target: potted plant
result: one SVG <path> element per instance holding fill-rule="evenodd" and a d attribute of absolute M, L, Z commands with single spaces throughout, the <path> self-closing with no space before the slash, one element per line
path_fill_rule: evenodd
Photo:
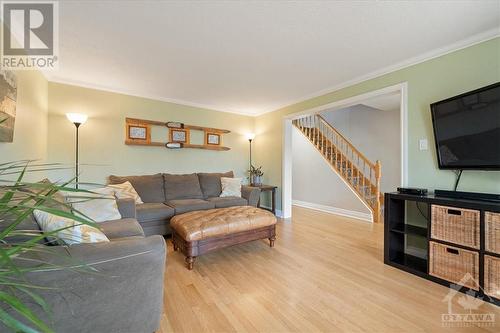
<path fill-rule="evenodd" d="M 262 177 L 264 174 L 262 170 L 262 166 L 261 166 L 257 168 L 252 165 L 251 164 L 249 172 L 250 174 L 250 181 L 251 185 L 259 186 L 262 185 Z"/>
<path fill-rule="evenodd" d="M 47 312 L 51 312 L 44 299 L 37 295 L 37 290 L 44 289 L 44 285 L 34 285 L 26 282 L 23 274 L 55 268 L 72 269 L 69 264 L 68 267 L 41 261 L 32 266 L 23 265 L 19 256 L 28 252 L 46 251 L 47 247 L 38 243 L 39 241 L 50 237 L 58 240 L 57 233 L 69 227 L 55 230 L 51 232 L 41 232 L 37 230 L 20 230 L 16 229 L 35 209 L 58 216 L 72 219 L 82 224 L 97 227 L 95 223 L 89 219 L 75 214 L 79 212 L 71 208 L 68 203 L 58 200 L 56 195 L 59 191 L 74 192 L 91 192 L 73 188 L 71 184 L 72 180 L 63 184 L 54 184 L 47 182 L 31 183 L 24 180 L 26 173 L 62 169 L 55 164 L 34 164 L 29 161 L 12 162 L 0 163 L 0 268 L 1 272 L 0 281 L 0 322 L 15 332 L 52 332 L 52 329 L 25 304 L 20 296 L 24 294 Z M 24 235 L 26 240 L 13 243 L 8 241 L 9 237 Z"/>

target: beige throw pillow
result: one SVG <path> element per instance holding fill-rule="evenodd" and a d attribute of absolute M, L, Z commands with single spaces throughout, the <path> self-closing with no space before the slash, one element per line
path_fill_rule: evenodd
<path fill-rule="evenodd" d="M 107 187 L 102 188 L 88 190 L 94 193 L 78 192 L 63 192 L 63 195 L 66 195 L 66 199 L 72 206 L 76 215 L 80 213 L 89 218 L 95 222 L 102 222 L 120 219 L 122 218 L 117 206 L 114 189 Z"/>
<path fill-rule="evenodd" d="M 64 243 L 68 245 L 86 243 L 109 242 L 109 240 L 104 233 L 96 228 L 82 223 L 69 218 L 60 217 L 40 210 L 34 210 L 33 213 L 38 224 L 43 232 L 47 233 L 62 229 L 53 235 L 56 236 Z"/>
<path fill-rule="evenodd" d="M 233 178 L 221 177 L 221 184 L 222 192 L 219 197 L 227 197 L 232 196 L 241 197 L 241 190 L 242 178 Z"/>
<path fill-rule="evenodd" d="M 143 204 L 143 202 L 137 192 L 129 181 L 126 181 L 126 182 L 119 184 L 108 185 L 108 187 L 113 188 L 115 191 L 115 195 L 117 199 L 134 199 L 136 204 Z"/>

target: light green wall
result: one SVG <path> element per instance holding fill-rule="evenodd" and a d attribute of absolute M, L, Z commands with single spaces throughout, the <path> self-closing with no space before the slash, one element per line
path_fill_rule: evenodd
<path fill-rule="evenodd" d="M 16 117 L 14 131 L 14 138 L 12 143 L 8 143 L 0 142 L 0 163 L 12 161 L 29 160 L 37 160 L 38 163 L 44 162 L 47 157 L 47 136 L 48 82 L 39 71 L 16 71 L 17 79 L 17 94 Z M 33 180 L 40 179 L 45 175 L 42 173 L 33 173 L 26 176 L 24 180 Z"/>
<path fill-rule="evenodd" d="M 233 170 L 237 176 L 244 177 L 248 166 L 248 142 L 243 134 L 253 131 L 255 119 L 251 117 L 221 112 L 103 91 L 49 82 L 49 117 L 48 154 L 50 162 L 61 162 L 72 166 L 74 162 L 74 126 L 66 119 L 65 114 L 71 112 L 84 113 L 89 116 L 88 122 L 80 127 L 80 162 L 88 165 L 82 165 L 80 181 L 103 183 L 109 174 L 128 175 L 142 175 L 160 172 L 175 173 L 208 172 L 220 172 Z M 170 150 L 161 147 L 131 146 L 125 145 L 125 117 L 140 118 L 161 121 L 175 121 L 201 126 L 228 129 L 231 133 L 224 135 L 223 145 L 231 147 L 231 151 L 213 151 L 197 149 L 188 149 Z M 154 127 L 153 141 L 167 142 L 167 129 Z M 50 174 L 50 179 L 71 178 L 73 169 L 64 173 Z"/>
<path fill-rule="evenodd" d="M 281 169 L 283 116 L 298 112 L 404 82 L 408 82 L 408 139 L 409 185 L 430 188 L 451 189 L 455 178 L 453 172 L 438 169 L 437 164 L 429 105 L 433 102 L 500 81 L 500 37 L 415 65 L 336 91 L 292 105 L 256 118 L 256 162 L 263 165 L 265 173 L 264 180 L 268 183 L 275 184 L 281 187 Z M 500 193 L 500 172 L 474 171 L 464 171 L 459 190 Z M 429 142 L 429 151 L 418 151 L 418 142 L 419 138 L 427 138 Z M 281 207 L 281 198 L 279 190 L 278 206 Z"/>

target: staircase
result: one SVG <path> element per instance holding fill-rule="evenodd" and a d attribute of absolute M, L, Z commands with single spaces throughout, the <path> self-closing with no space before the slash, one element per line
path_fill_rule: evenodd
<path fill-rule="evenodd" d="M 382 218 L 383 194 L 380 190 L 381 169 L 381 165 L 380 161 L 372 162 L 369 160 L 319 114 L 317 114 L 293 120 L 293 125 L 302 132 L 357 195 L 372 211 L 374 223 L 381 222 Z"/>

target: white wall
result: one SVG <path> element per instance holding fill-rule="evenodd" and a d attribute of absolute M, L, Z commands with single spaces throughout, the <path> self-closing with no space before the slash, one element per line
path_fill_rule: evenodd
<path fill-rule="evenodd" d="M 309 203 L 348 210 L 370 215 L 370 210 L 363 204 L 334 171 L 312 144 L 299 130 L 294 127 L 292 131 L 292 199 Z"/>
<path fill-rule="evenodd" d="M 395 191 L 397 187 L 401 185 L 401 158 L 400 125 L 400 114 L 399 109 L 395 110 L 384 111 L 362 105 L 356 105 L 351 107 L 333 111 L 327 111 L 322 113 L 323 117 L 334 127 L 346 137 L 360 151 L 370 160 L 374 162 L 380 159 L 382 166 L 381 188 L 382 192 L 390 192 Z"/>
<path fill-rule="evenodd" d="M 89 116 L 88 121 L 80 127 L 80 182 L 88 182 L 105 183 L 107 175 L 143 175 L 161 172 L 169 173 L 222 172 L 233 170 L 237 177 L 246 177 L 249 163 L 249 144 L 244 134 L 254 131 L 254 117 L 215 111 L 114 93 L 50 82 L 49 87 L 49 109 L 48 160 L 73 166 L 75 149 L 75 127 L 66 118 L 65 113 L 71 112 L 84 113 Z M 163 147 L 137 146 L 125 145 L 125 117 L 139 118 L 162 121 L 178 121 L 188 124 L 226 129 L 232 132 L 223 136 L 223 145 L 231 148 L 228 152 L 197 149 L 186 149 L 170 150 Z M 167 142 L 167 128 L 155 127 L 152 131 L 152 141 Z M 73 178 L 74 170 L 70 169 L 65 172 L 49 173 L 49 178 L 53 180 Z"/>

